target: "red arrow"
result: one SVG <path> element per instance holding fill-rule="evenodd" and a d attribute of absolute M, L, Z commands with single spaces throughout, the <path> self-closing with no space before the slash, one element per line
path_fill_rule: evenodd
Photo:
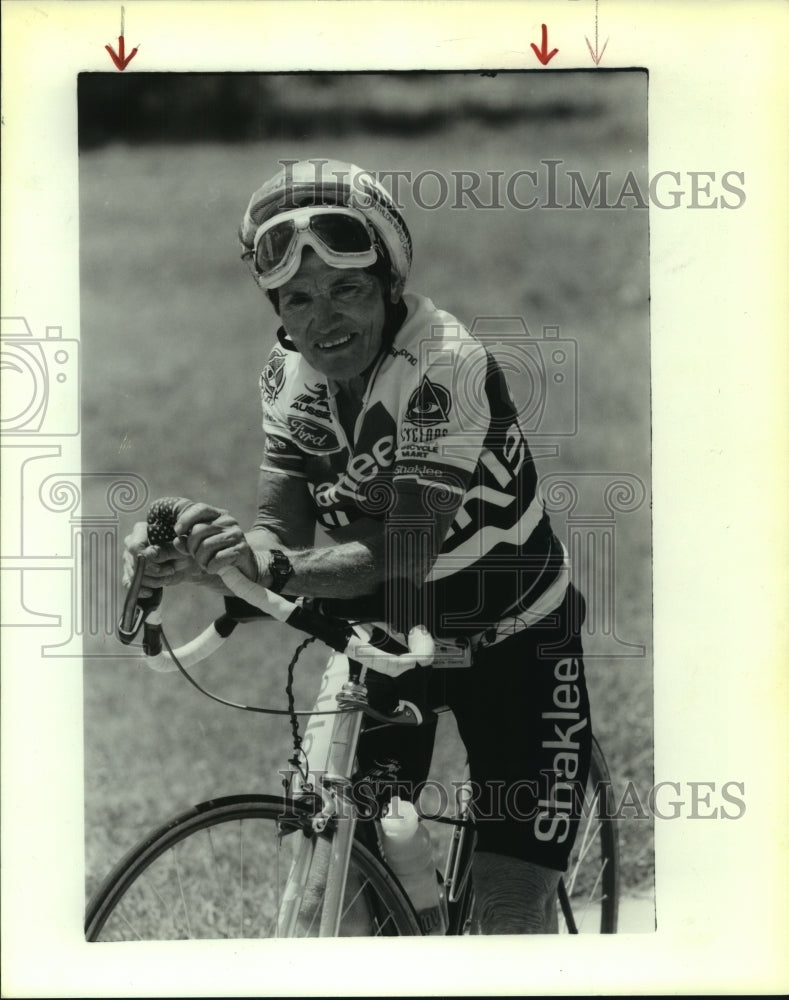
<path fill-rule="evenodd" d="M 110 45 L 104 45 L 117 69 L 121 71 L 125 70 L 129 63 L 134 58 L 139 48 L 135 47 L 128 56 L 125 56 L 125 45 L 124 38 L 121 34 L 118 39 L 118 55 Z"/>
<path fill-rule="evenodd" d="M 540 49 L 532 42 L 531 47 L 539 60 L 543 65 L 547 65 L 552 58 L 560 51 L 556 48 L 549 52 L 547 38 L 548 30 L 546 25 L 542 23 L 542 44 Z"/>

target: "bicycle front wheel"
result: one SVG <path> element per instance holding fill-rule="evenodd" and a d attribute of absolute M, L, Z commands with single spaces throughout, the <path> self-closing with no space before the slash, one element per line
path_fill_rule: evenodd
<path fill-rule="evenodd" d="M 297 859 L 302 870 L 312 857 L 330 850 L 331 834 L 307 835 L 309 810 L 280 797 L 231 796 L 203 803 L 179 815 L 147 836 L 117 864 L 88 904 L 84 932 L 88 941 L 152 940 L 280 937 L 282 898 Z M 352 849 L 340 930 L 341 936 L 392 936 L 421 934 L 414 912 L 391 871 L 357 840 Z M 322 888 L 314 878 L 301 916 L 291 923 L 291 936 L 317 936 L 320 920 Z"/>
<path fill-rule="evenodd" d="M 561 933 L 615 933 L 617 929 L 619 894 L 619 871 L 617 830 L 611 814 L 611 781 L 605 758 L 597 741 L 593 738 L 589 777 L 586 789 L 580 826 L 568 866 L 559 887 L 559 928 Z"/>

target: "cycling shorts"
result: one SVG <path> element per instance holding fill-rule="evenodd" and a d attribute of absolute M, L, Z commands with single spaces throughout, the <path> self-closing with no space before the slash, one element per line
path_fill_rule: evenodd
<path fill-rule="evenodd" d="M 582 792 L 588 775 L 592 732 L 580 630 L 586 609 L 582 595 L 570 586 L 562 605 L 549 616 L 497 644 L 477 650 L 470 669 L 412 669 L 393 681 L 368 670 L 367 679 L 372 699 L 394 682 L 396 696 L 428 709 L 446 706 L 452 710 L 468 757 L 473 805 L 478 835 L 477 850 L 515 857 L 564 871 L 578 830 Z M 373 788 L 377 807 L 394 792 L 416 801 L 428 777 L 436 729 L 436 719 L 418 728 L 381 727 L 364 733 L 360 741 L 356 784 L 359 800 Z M 448 801 L 453 801 L 452 788 L 448 788 Z"/>

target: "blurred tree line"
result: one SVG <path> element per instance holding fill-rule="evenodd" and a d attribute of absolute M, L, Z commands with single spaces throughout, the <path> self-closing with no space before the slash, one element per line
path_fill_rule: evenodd
<path fill-rule="evenodd" d="M 532 118 L 561 118 L 601 113 L 600 102 L 585 96 L 580 74 L 554 74 L 550 81 L 540 71 L 470 72 L 238 74 L 110 72 L 79 74 L 78 87 L 80 148 L 89 149 L 111 142 L 233 142 L 296 138 L 330 132 L 335 135 L 362 130 L 380 133 L 413 134 L 439 129 L 459 120 L 479 120 L 496 126 Z"/>

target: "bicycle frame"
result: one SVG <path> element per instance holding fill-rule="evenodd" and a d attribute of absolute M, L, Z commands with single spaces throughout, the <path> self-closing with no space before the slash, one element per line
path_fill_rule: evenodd
<path fill-rule="evenodd" d="M 333 653 L 324 671 L 313 711 L 324 712 L 339 708 L 339 713 L 333 716 L 312 714 L 301 747 L 308 762 L 307 774 L 295 769 L 289 775 L 290 798 L 296 799 L 319 796 L 323 806 L 311 818 L 313 833 L 320 833 L 331 823 L 334 827 L 318 936 L 337 936 L 340 928 L 351 853 L 359 816 L 350 789 L 358 742 L 363 728 L 366 704 L 366 690 L 364 686 L 364 666 L 358 673 L 346 655 Z M 300 905 L 308 888 L 312 847 L 310 840 L 304 838 L 298 849 L 286 882 L 278 929 L 283 936 L 291 936 L 296 929 Z M 408 724 L 418 724 L 422 719 L 404 712 L 394 718 L 406 719 Z M 458 858 L 449 861 L 453 869 L 457 868 Z M 309 780 L 310 772 L 316 776 L 317 783 Z"/>
<path fill-rule="evenodd" d="M 299 803 L 297 823 L 277 824 L 281 835 L 301 829 L 308 836 L 292 838 L 293 854 L 273 927 L 280 936 L 294 936 L 303 926 L 302 904 L 311 924 L 319 912 L 318 936 L 338 936 L 344 912 L 346 887 L 360 814 L 351 792 L 357 747 L 366 714 L 385 724 L 420 724 L 421 712 L 408 702 L 402 702 L 391 715 L 368 706 L 364 678 L 368 667 L 394 677 L 421 664 L 444 668 L 469 666 L 469 648 L 460 641 L 438 643 L 423 630 L 415 629 L 404 639 L 392 638 L 375 625 L 355 624 L 328 616 L 310 602 L 286 600 L 245 579 L 235 568 L 221 573 L 227 584 L 241 601 L 241 609 L 230 609 L 197 637 L 177 650 L 171 650 L 161 631 L 157 597 L 148 600 L 143 643 L 147 664 L 155 670 L 180 670 L 201 692 L 227 705 L 258 711 L 270 711 L 227 701 L 203 689 L 185 669 L 217 650 L 239 622 L 258 616 L 249 605 L 324 642 L 334 650 L 325 667 L 316 701 L 310 712 L 280 711 L 276 714 L 309 715 L 306 731 L 297 748 L 308 764 L 302 768 L 297 754 L 288 773 L 288 802 Z M 450 909 L 450 933 L 463 933 L 473 897 L 469 880 L 475 837 L 469 802 L 460 794 L 456 804 L 456 819 L 438 818 L 455 824 L 444 872 L 444 889 Z M 603 895 L 595 898 L 600 907 L 602 933 L 616 930 L 617 874 L 615 831 L 610 823 L 591 831 L 604 862 L 591 889 L 593 897 L 607 864 L 609 875 L 603 879 Z M 130 642 L 142 623 L 135 607 L 132 587 L 118 630 L 123 642 Z M 577 933 L 566 886 L 560 882 L 559 897 L 569 932 Z M 602 753 L 593 741 L 593 770 L 606 787 L 611 785 Z M 321 855 L 318 876 L 312 866 L 316 845 L 329 856 Z M 588 846 L 585 834 L 578 861 L 582 864 Z M 320 909 L 312 904 L 318 887 L 322 893 Z M 402 889 L 395 880 L 393 887 L 404 901 Z M 569 894 L 575 886 L 575 873 L 569 882 Z"/>
<path fill-rule="evenodd" d="M 318 794 L 323 807 L 312 817 L 312 833 L 319 834 L 330 824 L 334 825 L 318 936 L 338 936 L 343 910 L 344 895 L 358 814 L 349 792 L 359 736 L 367 703 L 363 680 L 368 664 L 395 676 L 420 664 L 431 664 L 437 656 L 445 668 L 467 666 L 470 652 L 464 643 L 438 643 L 422 628 L 414 628 L 396 652 L 383 650 L 375 641 L 386 635 L 377 626 L 334 621 L 300 602 L 288 601 L 248 580 L 236 568 L 227 568 L 221 575 L 236 597 L 287 624 L 320 638 L 335 650 L 327 664 L 301 749 L 311 761 L 308 769 L 321 774 L 317 788 L 296 771 L 291 773 L 290 788 L 292 800 Z M 137 593 L 144 569 L 139 559 L 117 634 L 125 644 L 131 641 L 143 623 L 145 627 L 143 646 L 150 668 L 165 671 L 191 666 L 219 648 L 238 622 L 226 615 L 178 651 L 163 652 L 159 604 L 161 593 L 145 600 L 141 615 Z M 305 837 L 293 860 L 286 881 L 277 922 L 278 934 L 292 937 L 299 920 L 299 912 L 310 886 L 313 838 Z M 403 710 L 392 717 L 371 713 L 385 722 L 419 724 L 422 716 L 410 703 L 401 703 Z"/>
<path fill-rule="evenodd" d="M 318 792 L 324 805 L 312 820 L 314 833 L 320 833 L 332 821 L 336 824 L 326 881 L 326 888 L 318 936 L 338 936 L 347 877 L 357 817 L 352 801 L 344 793 L 349 785 L 364 715 L 359 705 L 348 704 L 345 711 L 333 716 L 312 714 L 305 736 L 306 748 L 302 747 L 309 760 L 318 761 L 319 786 L 315 788 L 297 771 L 291 773 L 291 797 L 297 798 Z M 313 844 L 305 837 L 299 847 L 286 883 L 277 931 L 285 937 L 294 934 L 300 906 L 306 890 Z M 350 680 L 350 662 L 344 654 L 334 653 L 328 661 L 314 707 L 315 711 L 331 710 L 340 704 L 344 688 L 358 697 L 364 689 Z M 327 725 L 327 719 L 332 719 L 331 727 Z"/>

